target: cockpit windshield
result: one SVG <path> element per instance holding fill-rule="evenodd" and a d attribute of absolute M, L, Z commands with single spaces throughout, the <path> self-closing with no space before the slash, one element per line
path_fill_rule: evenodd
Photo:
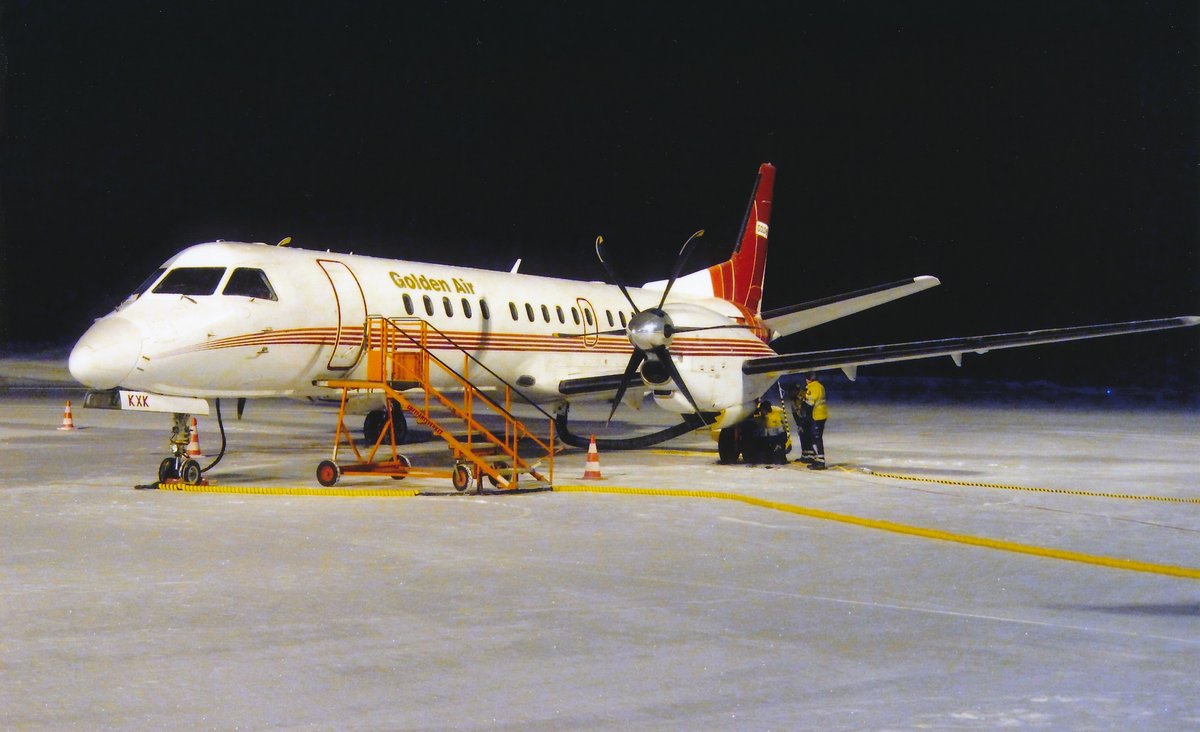
<path fill-rule="evenodd" d="M 152 291 L 157 294 L 174 294 L 194 296 L 212 295 L 225 272 L 225 267 L 179 267 L 169 271 L 159 284 Z"/>
<path fill-rule="evenodd" d="M 277 297 L 264 271 L 260 269 L 248 268 L 235 268 L 221 294 L 228 296 L 237 296 L 277 301 Z"/>

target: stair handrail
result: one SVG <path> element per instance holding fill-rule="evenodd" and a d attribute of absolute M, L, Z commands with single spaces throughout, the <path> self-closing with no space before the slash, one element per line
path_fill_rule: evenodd
<path fill-rule="evenodd" d="M 422 324 L 435 332 L 454 348 L 461 352 L 464 356 L 488 373 L 548 419 L 553 420 L 555 417 L 544 409 L 532 399 L 469 352 L 433 323 L 418 316 L 397 317 L 393 316 L 368 316 L 368 319 L 381 319 L 386 321 L 414 345 L 426 353 L 428 357 L 438 362 L 443 368 L 463 381 L 468 381 L 466 377 L 437 356 L 425 345 L 421 343 L 404 329 L 400 323 L 409 321 Z M 513 419 L 517 419 L 506 409 L 497 403 L 480 390 L 477 390 L 482 398 L 498 410 Z"/>
<path fill-rule="evenodd" d="M 515 461 L 524 462 L 517 452 L 516 444 L 523 437 L 530 439 L 551 455 L 555 452 L 554 443 L 554 417 L 536 403 L 519 389 L 471 354 L 443 331 L 428 321 L 417 316 L 400 317 L 369 315 L 368 320 L 378 320 L 390 326 L 394 332 L 401 335 L 430 359 L 468 388 L 473 395 L 478 397 L 497 414 L 503 416 L 507 423 L 514 426 L 514 445 L 510 448 L 507 444 L 507 439 L 501 440 L 481 425 L 476 426 L 479 431 L 490 436 L 492 442 L 503 447 L 505 453 L 511 456 Z M 550 445 L 545 442 L 525 426 L 523 422 L 477 387 L 463 374 L 432 352 L 427 343 L 429 330 L 433 330 L 450 345 L 505 386 L 510 394 L 515 393 L 551 422 Z M 420 341 L 403 327 L 404 323 L 420 324 L 421 336 Z M 437 398 L 447 407 L 457 411 L 458 407 L 438 392 Z M 388 345 L 384 332 L 380 331 L 380 348 L 385 349 Z"/>

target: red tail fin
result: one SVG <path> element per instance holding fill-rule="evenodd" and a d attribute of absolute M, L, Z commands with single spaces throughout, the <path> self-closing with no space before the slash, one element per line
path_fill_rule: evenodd
<path fill-rule="evenodd" d="M 767 252 L 767 243 L 775 173 L 774 165 L 764 162 L 760 168 L 742 225 L 739 240 L 729 260 L 708 269 L 711 276 L 714 295 L 739 304 L 756 316 L 760 313 Z"/>

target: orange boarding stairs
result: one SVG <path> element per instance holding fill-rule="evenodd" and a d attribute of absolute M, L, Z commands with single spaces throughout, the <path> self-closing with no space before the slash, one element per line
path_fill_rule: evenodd
<path fill-rule="evenodd" d="M 473 481 L 481 490 L 485 476 L 494 487 L 502 491 L 528 487 L 545 490 L 553 484 L 553 460 L 555 452 L 554 418 L 499 377 L 433 325 L 420 318 L 367 317 L 367 372 L 365 380 L 327 380 L 319 384 L 343 391 L 332 458 L 318 464 L 317 482 L 330 487 L 342 476 L 434 477 L 449 477 L 456 491 L 465 491 Z M 454 462 L 449 469 L 417 467 L 399 451 L 392 421 L 392 409 L 401 408 L 447 443 Z M 383 392 L 387 411 L 384 428 L 373 445 L 360 446 L 345 423 L 347 398 L 363 392 Z M 514 394 L 546 417 L 549 429 L 545 438 L 536 437 L 511 411 Z M 503 405 L 485 394 L 469 380 L 472 372 L 488 374 L 502 385 Z M 352 452 L 356 461 L 344 464 L 337 462 L 343 445 Z M 452 386 L 440 390 L 432 384 L 431 373 Z M 534 486 L 521 486 L 522 475 L 532 480 Z M 461 371 L 446 361 L 458 361 L 461 354 Z M 451 356 L 434 355 L 431 346 Z M 480 421 L 480 416 L 487 416 L 490 428 Z"/>

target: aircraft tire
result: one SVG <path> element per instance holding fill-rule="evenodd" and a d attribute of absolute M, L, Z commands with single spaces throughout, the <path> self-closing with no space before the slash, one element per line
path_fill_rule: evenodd
<path fill-rule="evenodd" d="M 180 470 L 180 477 L 185 484 L 192 485 L 199 485 L 202 472 L 199 463 L 191 459 L 187 459 L 183 464 Z"/>
<path fill-rule="evenodd" d="M 740 449 L 740 436 L 741 430 L 740 426 L 726 428 L 721 430 L 718 437 L 718 448 L 719 462 L 722 464 L 732 464 L 738 461 Z"/>
<path fill-rule="evenodd" d="M 387 418 L 387 410 L 381 409 L 369 411 L 364 419 L 363 430 L 364 439 L 372 445 L 377 442 L 385 427 Z M 392 407 L 392 422 L 397 444 L 402 444 L 406 440 L 408 429 L 407 422 L 402 407 L 394 401 Z"/>
<path fill-rule="evenodd" d="M 176 462 L 175 458 L 165 458 L 160 464 L 158 470 L 158 478 L 159 482 L 165 482 L 179 477 L 176 470 Z"/>

